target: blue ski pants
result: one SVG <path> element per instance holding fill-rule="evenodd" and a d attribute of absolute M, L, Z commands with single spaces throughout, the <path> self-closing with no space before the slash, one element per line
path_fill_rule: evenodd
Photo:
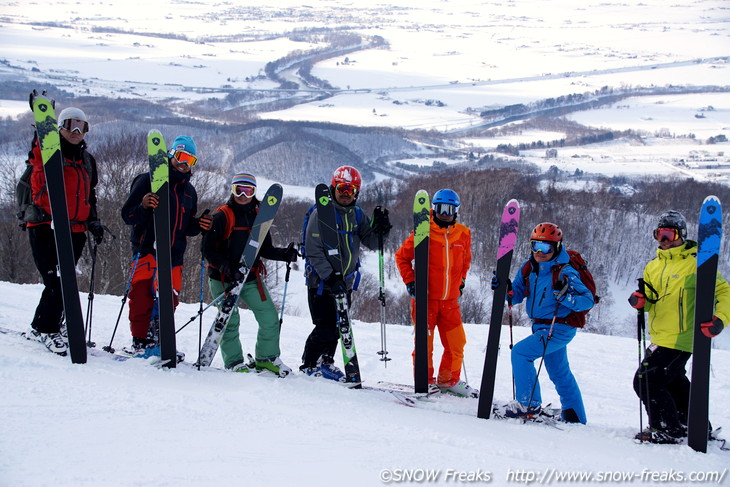
<path fill-rule="evenodd" d="M 586 423 L 586 415 L 581 393 L 576 380 L 570 368 L 567 355 L 567 345 L 575 337 L 577 329 L 565 324 L 555 323 L 552 334 L 548 341 L 550 325 L 534 324 L 532 328 L 533 334 L 514 345 L 511 355 L 511 359 L 515 384 L 516 398 L 522 405 L 527 405 L 532 393 L 532 402 L 530 406 L 539 406 L 542 402 L 540 387 L 534 362 L 540 359 L 544 353 L 544 366 L 550 379 L 554 384 L 561 401 L 561 406 L 564 411 L 572 409 L 581 423 Z"/>

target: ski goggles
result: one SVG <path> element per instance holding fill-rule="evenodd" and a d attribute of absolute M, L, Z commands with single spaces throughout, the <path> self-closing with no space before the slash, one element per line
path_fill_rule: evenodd
<path fill-rule="evenodd" d="M 335 190 L 339 193 L 344 196 L 356 196 L 359 191 L 359 187 L 354 184 L 350 183 L 339 183 L 335 186 Z"/>
<path fill-rule="evenodd" d="M 178 161 L 178 163 L 184 164 L 191 168 L 197 163 L 197 157 L 185 151 L 178 150 L 173 152 L 172 156 Z"/>
<path fill-rule="evenodd" d="M 253 197 L 256 191 L 256 187 L 245 185 L 232 185 L 232 194 L 237 197 L 245 196 L 249 198 Z"/>
<path fill-rule="evenodd" d="M 547 254 L 555 251 L 555 244 L 552 242 L 543 241 L 539 240 L 531 240 L 531 246 L 532 252 L 536 253 L 540 253 Z"/>
<path fill-rule="evenodd" d="M 433 212 L 438 215 L 442 215 L 451 216 L 456 214 L 458 209 L 457 205 L 446 203 L 436 203 L 432 205 Z"/>
<path fill-rule="evenodd" d="M 89 129 L 88 122 L 76 119 L 68 119 L 63 121 L 62 127 L 70 132 L 77 132 L 83 134 L 87 133 Z"/>
<path fill-rule="evenodd" d="M 653 234 L 655 239 L 660 242 L 666 241 L 670 242 L 674 242 L 680 238 L 679 231 L 674 228 L 659 228 L 655 229 Z"/>

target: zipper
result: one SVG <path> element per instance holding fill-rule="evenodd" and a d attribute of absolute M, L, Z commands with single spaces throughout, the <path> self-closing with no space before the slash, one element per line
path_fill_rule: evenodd
<path fill-rule="evenodd" d="M 684 288 L 680 288 L 680 294 L 678 304 L 678 311 L 679 315 L 678 324 L 680 333 L 684 332 L 684 310 L 683 312 L 684 305 L 683 301 L 684 297 Z"/>
<path fill-rule="evenodd" d="M 448 235 L 450 231 L 450 227 L 448 227 L 444 235 L 445 241 L 445 282 L 443 295 L 442 300 L 446 300 L 450 282 L 449 278 L 450 274 L 449 241 Z"/>

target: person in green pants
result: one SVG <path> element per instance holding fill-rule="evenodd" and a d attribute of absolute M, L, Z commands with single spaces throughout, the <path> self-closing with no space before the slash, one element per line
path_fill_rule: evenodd
<path fill-rule="evenodd" d="M 261 258 L 295 263 L 298 254 L 292 242 L 287 248 L 275 248 L 268 233 L 251 268 L 239 297 L 253 313 L 258 325 L 254 365 L 244 358 L 239 335 L 240 316 L 236 305 L 221 338 L 220 349 L 226 369 L 238 372 L 270 372 L 281 377 L 287 376 L 292 370 L 281 361 L 279 344 L 280 332 L 279 316 L 263 280 L 266 270 Z M 212 223 L 203 240 L 203 253 L 208 265 L 209 288 L 214 298 L 220 295 L 232 283 L 241 280 L 240 261 L 260 204 L 256 196 L 256 178 L 251 173 L 237 173 L 232 180 L 232 193 L 228 201 L 213 214 Z"/>

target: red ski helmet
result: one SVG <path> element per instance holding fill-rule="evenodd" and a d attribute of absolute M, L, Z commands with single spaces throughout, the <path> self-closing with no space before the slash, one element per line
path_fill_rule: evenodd
<path fill-rule="evenodd" d="M 533 240 L 538 240 L 558 243 L 562 241 L 563 235 L 561 229 L 556 225 L 550 222 L 544 222 L 537 225 L 532 231 L 530 239 Z"/>

